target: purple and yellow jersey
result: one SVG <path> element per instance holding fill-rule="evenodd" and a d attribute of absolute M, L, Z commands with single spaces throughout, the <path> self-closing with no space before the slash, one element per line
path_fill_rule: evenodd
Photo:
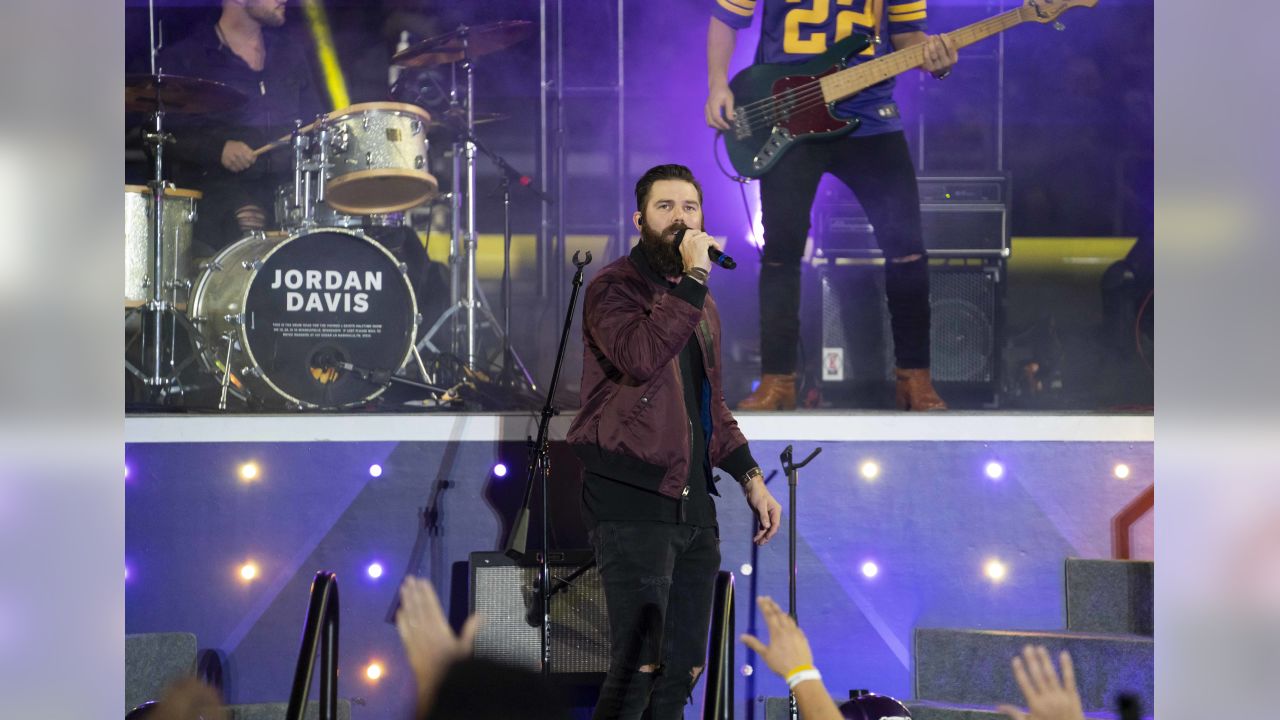
<path fill-rule="evenodd" d="M 713 16 L 736 30 L 748 27 L 758 10 L 762 15 L 761 33 L 755 59 L 756 63 L 795 63 L 825 52 L 833 44 L 848 37 L 854 32 L 880 37 L 880 41 L 849 60 L 850 66 L 892 52 L 890 41 L 892 35 L 926 30 L 926 0 L 705 0 L 711 3 Z M 858 116 L 862 121 L 858 134 L 873 134 L 901 130 L 901 122 L 892 95 L 895 80 L 891 78 L 837 104 L 836 111 L 841 116 Z"/>

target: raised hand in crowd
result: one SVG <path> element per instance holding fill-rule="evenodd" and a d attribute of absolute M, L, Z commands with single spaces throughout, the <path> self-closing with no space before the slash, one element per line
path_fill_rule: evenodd
<path fill-rule="evenodd" d="M 147 720 L 225 720 L 231 717 L 223 706 L 217 690 L 193 677 L 177 680 L 165 690 L 160 699 L 145 716 Z"/>
<path fill-rule="evenodd" d="M 842 720 L 843 716 L 823 683 L 820 675 L 813 663 L 813 656 L 806 636 L 793 619 L 768 596 L 762 596 L 756 601 L 768 628 L 770 645 L 766 645 L 757 638 L 748 634 L 742 634 L 739 639 L 764 660 L 769 668 L 785 680 L 795 696 L 800 714 L 807 720 Z"/>
<path fill-rule="evenodd" d="M 396 615 L 396 626 L 418 685 L 418 717 L 423 716 L 429 707 L 441 680 L 452 663 L 471 655 L 475 637 L 480 625 L 480 617 L 476 614 L 467 619 L 460 635 L 455 635 L 447 620 L 435 591 L 429 581 L 414 577 L 407 577 L 400 589 L 400 607 Z"/>
<path fill-rule="evenodd" d="M 1015 656 L 1012 661 L 1013 672 L 1028 707 L 1028 713 L 1016 707 L 1004 704 L 998 706 L 997 710 L 1014 720 L 1083 720 L 1082 706 L 1076 683 L 1071 655 L 1065 651 L 1060 653 L 1061 676 L 1060 678 L 1045 647 L 1027 645 L 1020 656 Z"/>

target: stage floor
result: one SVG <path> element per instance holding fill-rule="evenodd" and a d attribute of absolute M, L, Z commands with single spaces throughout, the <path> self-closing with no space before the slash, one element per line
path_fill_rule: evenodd
<path fill-rule="evenodd" d="M 922 415 L 899 413 L 831 411 L 806 411 L 793 413 L 736 413 L 742 431 L 752 441 L 825 441 L 854 442 L 923 441 L 954 442 L 1154 442 L 1155 419 L 1152 415 L 1069 413 L 950 412 Z M 533 413 L 436 413 L 416 415 L 324 414 L 256 415 L 152 415 L 125 417 L 125 443 L 326 442 L 521 441 L 537 430 L 538 415 Z M 574 415 L 567 413 L 552 419 L 551 439 L 562 440 Z"/>

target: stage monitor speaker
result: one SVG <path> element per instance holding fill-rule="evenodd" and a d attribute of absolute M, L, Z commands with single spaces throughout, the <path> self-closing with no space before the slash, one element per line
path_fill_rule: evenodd
<path fill-rule="evenodd" d="M 995 392 L 999 378 L 1002 317 L 1003 263 L 1000 259 L 970 259 L 932 262 L 929 269 L 932 318 L 931 343 L 931 375 L 936 384 L 962 384 Z M 846 260 L 821 266 L 822 344 L 820 379 L 825 390 L 884 383 L 893 379 L 894 358 L 892 338 L 884 290 L 883 262 Z"/>
<path fill-rule="evenodd" d="M 539 671 L 541 665 L 541 613 L 536 605 L 541 600 L 535 583 L 540 566 L 536 563 L 517 563 L 500 552 L 474 552 L 470 554 L 471 577 L 471 611 L 485 617 L 475 640 L 475 656 Z M 578 679 L 597 684 L 607 672 L 610 648 L 604 591 L 597 568 L 593 565 L 571 580 L 551 598 L 551 672 L 567 681 Z M 591 550 L 552 551 L 550 561 L 553 588 L 593 560 Z M 531 615 L 536 624 L 528 622 Z"/>

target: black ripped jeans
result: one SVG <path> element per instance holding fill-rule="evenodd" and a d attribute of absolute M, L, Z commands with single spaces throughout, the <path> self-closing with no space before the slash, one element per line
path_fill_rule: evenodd
<path fill-rule="evenodd" d="M 890 317 L 896 363 L 899 368 L 928 368 L 930 364 L 930 330 L 929 281 L 922 234 L 918 184 L 904 134 L 900 131 L 866 136 L 855 134 L 835 140 L 794 145 L 760 181 L 764 236 L 763 261 L 759 283 L 760 327 L 762 372 L 766 374 L 790 374 L 797 370 L 801 290 L 801 260 L 809 233 L 811 209 L 822 174 L 831 173 L 852 190 L 875 229 L 875 238 L 886 259 L 922 256 L 913 262 L 890 262 L 886 264 L 885 290 Z"/>
<path fill-rule="evenodd" d="M 693 670 L 704 666 L 714 584 L 721 558 L 716 528 L 656 522 L 605 521 L 600 523 L 590 534 L 606 597 L 611 643 L 610 665 L 592 720 L 640 720 L 647 706 L 651 720 L 678 720 L 682 715 L 696 681 Z M 654 672 L 640 672 L 641 666 L 649 666 Z"/>

